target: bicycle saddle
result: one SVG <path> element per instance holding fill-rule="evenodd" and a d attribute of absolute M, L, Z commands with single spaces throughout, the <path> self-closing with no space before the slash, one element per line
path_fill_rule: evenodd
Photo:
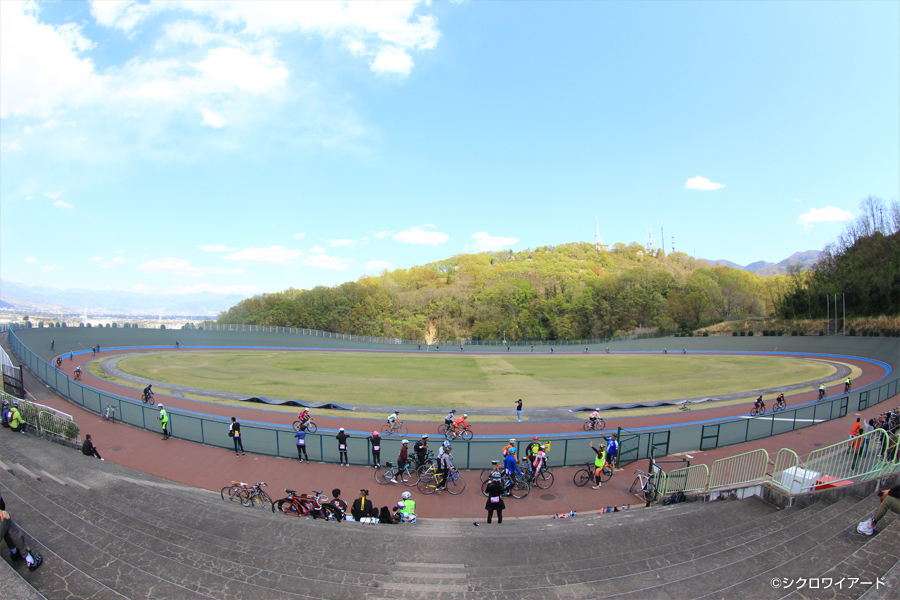
<path fill-rule="evenodd" d="M 386 466 L 390 468 L 394 466 L 391 462 L 385 462 Z"/>
<path fill-rule="evenodd" d="M 292 495 L 296 493 L 296 490 L 286 489 L 285 488 L 285 493 Z"/>
<path fill-rule="evenodd" d="M 323 493 L 320 489 L 319 491 L 313 490 L 313 492 L 312 493 L 316 495 L 321 495 Z"/>

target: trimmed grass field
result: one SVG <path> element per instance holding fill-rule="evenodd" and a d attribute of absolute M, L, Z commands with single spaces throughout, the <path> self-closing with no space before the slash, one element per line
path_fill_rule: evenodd
<path fill-rule="evenodd" d="M 711 396 L 798 383 L 834 374 L 834 367 L 816 360 L 761 356 L 699 355 L 630 355 L 572 354 L 513 356 L 507 355 L 411 354 L 257 351 L 154 352 L 123 359 L 117 364 L 123 372 L 163 382 L 242 394 L 309 401 L 402 406 L 510 407 L 516 398 L 523 398 L 528 407 L 606 404 Z"/>

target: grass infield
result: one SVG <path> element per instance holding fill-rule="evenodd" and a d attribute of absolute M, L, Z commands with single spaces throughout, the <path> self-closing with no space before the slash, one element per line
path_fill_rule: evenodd
<path fill-rule="evenodd" d="M 518 397 L 523 399 L 528 407 L 586 405 L 663 400 L 716 395 L 794 384 L 830 375 L 836 371 L 831 365 L 811 359 L 734 355 L 634 355 L 572 354 L 512 356 L 499 355 L 347 353 L 258 351 L 175 351 L 143 354 L 118 361 L 121 371 L 161 382 L 242 394 L 309 401 L 402 406 L 473 407 L 510 407 Z"/>

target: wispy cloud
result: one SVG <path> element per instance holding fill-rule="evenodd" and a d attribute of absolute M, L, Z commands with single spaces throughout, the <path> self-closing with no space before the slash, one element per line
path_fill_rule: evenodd
<path fill-rule="evenodd" d="M 62 191 L 58 191 L 56 192 L 47 192 L 43 194 L 45 198 L 46 197 L 52 200 L 57 200 L 61 196 L 63 192 Z"/>
<path fill-rule="evenodd" d="M 346 271 L 350 265 L 356 262 L 352 259 L 344 259 L 333 257 L 323 253 L 310 255 L 301 261 L 302 265 L 315 267 L 328 270 Z"/>
<path fill-rule="evenodd" d="M 329 240 L 326 242 L 329 247 L 354 247 L 358 243 L 354 240 L 348 239 L 337 239 L 333 240 Z"/>
<path fill-rule="evenodd" d="M 706 178 L 698 175 L 698 176 L 688 179 L 685 185 L 686 189 L 706 191 L 710 191 L 725 188 L 724 184 L 713 182 Z"/>
<path fill-rule="evenodd" d="M 303 250 L 286 248 L 279 245 L 268 247 L 249 247 L 222 257 L 227 260 L 243 263 L 260 264 L 270 264 L 285 265 L 293 263 L 303 254 Z"/>
<path fill-rule="evenodd" d="M 29 256 L 25 257 L 25 262 L 31 264 L 38 263 L 39 261 L 37 258 Z"/>
<path fill-rule="evenodd" d="M 56 264 L 52 264 L 54 265 L 49 265 L 41 267 L 41 271 L 46 274 L 52 273 L 54 271 L 58 269 L 58 265 Z"/>
<path fill-rule="evenodd" d="M 828 205 L 822 208 L 812 208 L 798 217 L 798 222 L 807 230 L 811 228 L 814 223 L 829 222 L 841 222 L 848 221 L 854 218 L 854 215 L 848 211 Z"/>
<path fill-rule="evenodd" d="M 392 263 L 384 261 L 378 260 L 374 260 L 366 263 L 363 270 L 367 273 L 380 273 L 385 270 L 392 270 L 396 267 Z"/>
<path fill-rule="evenodd" d="M 518 242 L 519 238 L 512 238 L 496 236 L 492 236 L 486 232 L 477 232 L 471 236 L 475 241 L 473 245 L 477 251 L 495 251 L 510 247 Z"/>
<path fill-rule="evenodd" d="M 66 209 L 74 209 L 73 205 L 62 200 L 57 200 L 53 202 L 53 206 Z"/>
<path fill-rule="evenodd" d="M 303 239 L 306 237 L 306 233 L 302 232 L 297 232 L 299 233 L 295 233 L 293 237 L 296 239 Z"/>
<path fill-rule="evenodd" d="M 394 240 L 401 243 L 436 246 L 447 242 L 451 238 L 447 234 L 435 231 L 426 231 L 422 228 L 418 227 L 413 227 L 407 230 L 402 231 L 393 236 Z M 423 227 L 435 228 L 434 225 L 428 224 Z"/>
<path fill-rule="evenodd" d="M 244 273 L 244 269 L 203 268 L 191 265 L 188 261 L 171 257 L 155 259 L 144 262 L 136 268 L 138 271 L 150 273 L 166 273 L 188 277 L 202 277 L 206 275 L 234 275 Z"/>
<path fill-rule="evenodd" d="M 374 237 L 378 239 L 382 239 L 386 237 L 390 237 L 394 235 L 394 233 L 390 231 L 384 230 L 374 233 Z"/>

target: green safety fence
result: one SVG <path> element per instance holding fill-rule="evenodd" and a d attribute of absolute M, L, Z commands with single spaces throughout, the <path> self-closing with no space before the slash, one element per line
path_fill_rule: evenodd
<path fill-rule="evenodd" d="M 711 470 L 708 485 L 709 489 L 744 485 L 761 482 L 765 479 L 769 461 L 768 453 L 763 449 L 757 449 L 752 451 L 714 461 Z"/>

